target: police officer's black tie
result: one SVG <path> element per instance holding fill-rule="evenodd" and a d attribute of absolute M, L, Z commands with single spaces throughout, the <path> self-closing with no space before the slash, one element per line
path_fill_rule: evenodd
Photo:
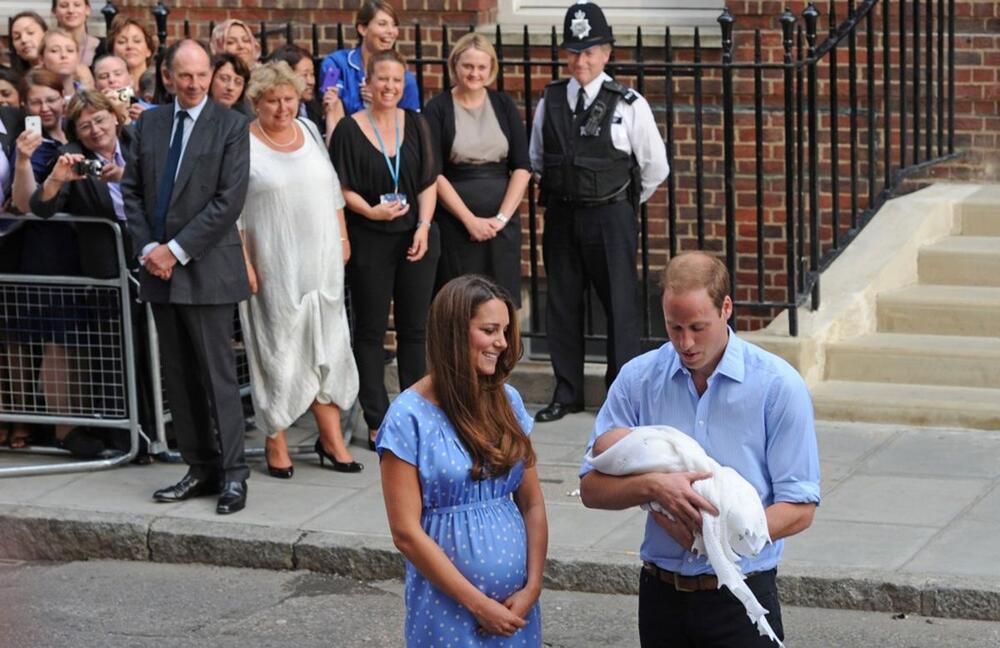
<path fill-rule="evenodd" d="M 575 117 L 580 115 L 584 112 L 585 108 L 585 90 L 581 87 L 578 91 L 577 99 L 573 113 Z"/>

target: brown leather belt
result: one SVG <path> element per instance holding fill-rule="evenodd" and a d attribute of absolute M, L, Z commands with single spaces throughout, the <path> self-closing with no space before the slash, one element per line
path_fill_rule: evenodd
<path fill-rule="evenodd" d="M 718 578 L 712 574 L 705 574 L 689 576 L 662 569 L 650 562 L 643 562 L 643 569 L 679 592 L 690 592 L 712 590 L 718 589 Z M 762 572 L 752 572 L 745 575 L 748 578 Z"/>

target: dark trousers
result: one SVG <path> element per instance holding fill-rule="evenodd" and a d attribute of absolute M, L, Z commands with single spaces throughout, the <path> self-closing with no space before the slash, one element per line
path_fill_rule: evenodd
<path fill-rule="evenodd" d="M 565 404 L 584 403 L 584 293 L 591 284 L 606 311 L 608 327 L 606 385 L 610 386 L 622 366 L 640 352 L 640 312 L 637 296 L 636 256 L 638 236 L 638 221 L 629 201 L 589 208 L 555 204 L 546 209 L 543 237 L 543 252 L 547 284 L 546 334 L 556 381 L 553 401 Z"/>
<path fill-rule="evenodd" d="M 352 253 L 347 269 L 354 323 L 354 353 L 359 375 L 359 399 L 368 428 L 377 429 L 381 424 L 389 405 L 384 379 L 384 341 L 391 301 L 397 341 L 397 359 L 400 390 L 405 389 L 421 378 L 426 370 L 425 352 L 426 322 L 441 250 L 437 227 L 432 225 L 428 240 L 428 250 L 421 260 L 414 262 L 406 260 L 406 253 L 412 242 L 414 232 L 384 233 L 360 225 L 349 229 Z"/>
<path fill-rule="evenodd" d="M 776 644 L 767 637 L 760 635 L 756 625 L 750 621 L 742 604 L 727 588 L 690 592 L 680 592 L 643 568 L 640 578 L 639 607 L 639 632 L 641 648 L 773 648 Z M 768 613 L 765 617 L 778 637 L 784 639 L 776 581 L 776 569 L 749 576 L 745 582 Z"/>
<path fill-rule="evenodd" d="M 244 457 L 244 422 L 232 344 L 233 326 L 233 304 L 202 305 L 152 304 L 159 338 L 162 370 L 180 453 L 194 475 L 207 479 L 217 475 L 228 481 L 241 481 L 249 478 L 249 470 Z"/>

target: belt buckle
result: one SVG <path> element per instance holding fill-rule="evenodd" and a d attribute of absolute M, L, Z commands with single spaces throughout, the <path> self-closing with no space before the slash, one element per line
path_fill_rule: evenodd
<path fill-rule="evenodd" d="M 683 579 L 687 579 L 689 577 L 685 577 L 678 573 L 672 571 L 673 579 L 673 585 L 676 591 L 688 593 L 697 591 L 697 587 L 690 587 L 681 584 Z"/>

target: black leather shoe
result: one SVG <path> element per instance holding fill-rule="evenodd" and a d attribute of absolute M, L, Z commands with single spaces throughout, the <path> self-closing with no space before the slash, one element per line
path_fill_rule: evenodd
<path fill-rule="evenodd" d="M 546 407 L 536 413 L 534 417 L 535 421 L 540 423 L 556 421 L 568 414 L 582 411 L 584 408 L 583 404 L 565 404 L 557 402 L 552 402 Z"/>
<path fill-rule="evenodd" d="M 227 481 L 224 485 L 223 489 L 218 501 L 216 511 L 219 514 L 228 514 L 237 512 L 245 508 L 247 495 L 247 486 L 245 481 Z"/>
<path fill-rule="evenodd" d="M 220 483 L 217 478 L 205 479 L 196 477 L 189 472 L 179 482 L 172 486 L 154 492 L 153 499 L 158 502 L 174 502 L 183 501 L 193 497 L 212 495 L 220 493 Z"/>
<path fill-rule="evenodd" d="M 273 466 L 269 463 L 267 463 L 267 471 L 270 476 L 281 479 L 291 479 L 294 474 L 294 464 L 287 467 L 277 467 Z"/>

